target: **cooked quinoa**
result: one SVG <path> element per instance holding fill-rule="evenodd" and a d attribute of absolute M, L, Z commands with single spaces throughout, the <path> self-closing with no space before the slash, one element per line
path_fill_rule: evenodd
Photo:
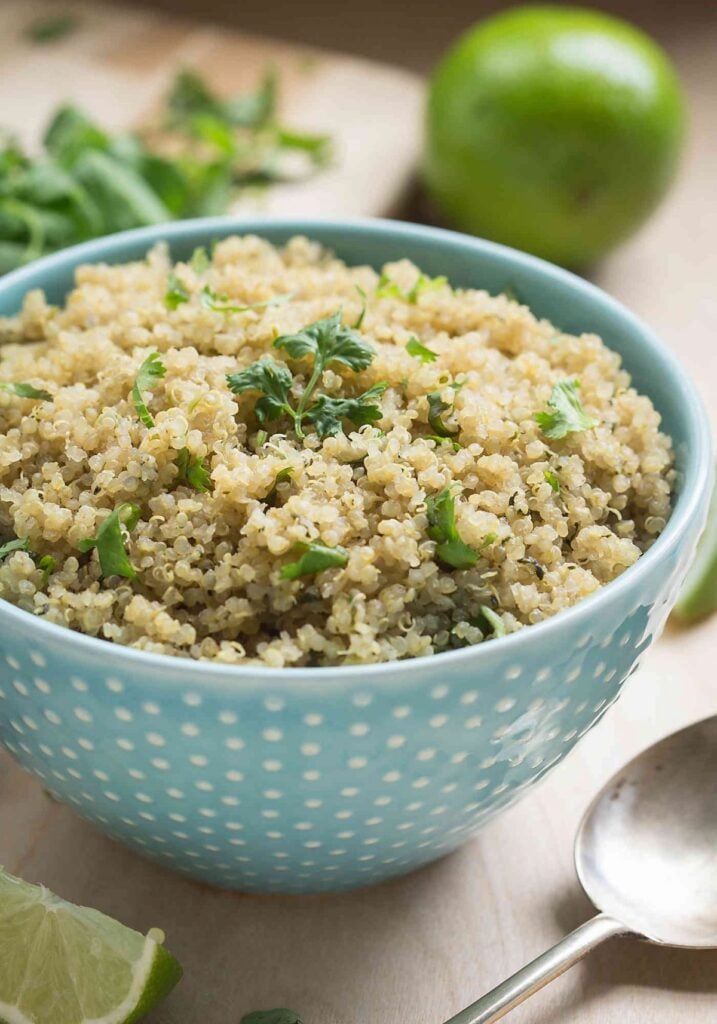
<path fill-rule="evenodd" d="M 120 266 L 83 265 L 63 308 L 51 307 L 39 291 L 29 293 L 19 316 L 0 321 L 1 381 L 27 382 L 53 396 L 51 401 L 0 391 L 0 541 L 24 540 L 26 550 L 9 551 L 0 565 L 0 596 L 33 614 L 93 636 L 157 653 L 242 665 L 291 666 L 377 662 L 441 652 L 521 629 L 570 607 L 629 568 L 660 534 L 671 512 L 672 451 L 650 399 L 635 391 L 617 356 L 595 335 L 568 336 L 511 298 L 420 279 L 418 268 L 404 260 L 375 269 L 347 266 L 316 243 L 298 236 L 281 249 L 250 235 L 229 238 L 216 246 L 210 264 L 171 264 L 166 246 L 156 246 L 143 261 Z M 356 369 L 334 360 L 316 382 L 316 395 L 352 399 L 374 387 L 375 420 L 356 427 L 346 417 L 324 438 L 305 419 L 301 438 L 290 415 L 257 419 L 258 390 L 231 391 L 226 379 L 269 355 L 291 375 L 290 404 L 298 407 L 313 364 L 272 345 L 278 337 L 294 334 L 341 309 L 342 322 L 370 345 L 369 365 Z M 556 385 L 571 380 L 589 426 L 551 440 L 535 416 L 547 410 Z M 89 547 L 105 519 L 124 505 L 126 514 L 116 532 L 135 577 L 103 574 L 99 546 Z M 131 393 L 140 367 L 155 352 L 165 371 L 142 394 L 152 425 L 142 422 Z M 452 510 L 463 556 L 453 561 L 435 528 L 435 509 Z M 306 546 L 321 545 L 320 569 L 290 578 Z M 189 480 L 188 464 L 205 470 L 205 491 Z M 282 296 L 278 303 L 237 312 L 213 306 L 254 306 Z"/>

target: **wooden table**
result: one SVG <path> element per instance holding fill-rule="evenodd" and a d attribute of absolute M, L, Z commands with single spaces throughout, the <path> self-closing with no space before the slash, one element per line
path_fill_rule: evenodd
<path fill-rule="evenodd" d="M 717 710 L 714 659 L 717 621 L 686 632 L 668 629 L 615 708 L 544 783 L 457 854 L 412 876 L 373 890 L 329 897 L 260 898 L 216 892 L 171 875 L 117 846 L 47 798 L 35 783 L 4 759 L 0 773 L 0 863 L 32 880 L 42 880 L 69 899 L 89 903 L 141 929 L 160 923 L 187 970 L 182 985 L 152 1017 L 153 1024 L 232 1024 L 250 1009 L 286 1004 L 301 1012 L 307 1024 L 438 1024 L 580 922 L 591 912 L 572 872 L 572 835 L 591 794 L 622 762 L 661 735 Z M 612 258 L 596 275 L 597 281 L 652 323 L 684 360 L 715 414 L 717 410 L 717 309 L 714 298 L 717 275 L 717 205 L 714 200 L 715 37 L 694 27 L 673 39 L 673 48 L 692 99 L 692 138 L 680 181 L 665 206 L 641 235 Z M 519 1009 L 508 1019 L 520 1024 L 708 1024 L 717 1018 L 717 953 L 694 954 L 616 940 Z"/>

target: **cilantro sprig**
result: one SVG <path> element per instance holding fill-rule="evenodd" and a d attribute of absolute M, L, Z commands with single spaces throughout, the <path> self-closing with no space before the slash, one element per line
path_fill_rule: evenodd
<path fill-rule="evenodd" d="M 103 577 L 118 575 L 131 580 L 137 578 L 137 571 L 130 560 L 125 547 L 125 536 L 131 532 L 139 521 L 141 513 L 139 507 L 131 503 L 123 503 L 107 516 L 100 525 L 95 537 L 81 540 L 78 546 L 81 552 L 87 552 L 96 547 Z"/>
<path fill-rule="evenodd" d="M 200 303 L 205 309 L 226 314 L 242 313 L 246 312 L 284 304 L 293 297 L 289 293 L 280 295 L 255 303 L 243 305 L 231 302 L 227 296 L 216 292 L 211 286 L 205 284 L 200 294 Z"/>
<path fill-rule="evenodd" d="M 450 430 L 444 423 L 442 419 L 442 414 L 453 410 L 453 404 L 445 402 L 442 398 L 440 389 L 427 394 L 428 408 L 428 421 L 435 435 L 442 438 L 451 438 L 459 435 L 459 430 Z"/>
<path fill-rule="evenodd" d="M 166 368 L 163 363 L 159 352 L 153 352 L 148 355 L 139 368 L 132 389 L 132 396 L 136 411 L 143 424 L 150 429 L 155 426 L 155 422 L 146 404 L 144 397 L 144 392 L 153 390 L 157 384 L 166 374 Z"/>
<path fill-rule="evenodd" d="M 274 347 L 283 351 L 294 360 L 310 359 L 313 364 L 308 380 L 295 406 L 291 402 L 292 374 L 288 367 L 266 356 L 237 373 L 227 375 L 228 386 L 235 394 L 255 390 L 262 394 L 255 404 L 255 413 L 262 425 L 285 414 L 292 420 L 295 433 L 299 439 L 305 438 L 304 421 L 312 424 L 322 439 L 340 432 L 344 418 L 357 426 L 379 421 L 383 413 L 374 400 L 382 394 L 386 387 L 384 383 L 378 383 L 356 398 L 336 398 L 315 392 L 325 368 L 339 363 L 355 371 L 366 369 L 374 358 L 374 349 L 356 330 L 343 324 L 340 309 L 330 317 L 316 321 L 295 334 L 281 336 L 274 341 Z"/>
<path fill-rule="evenodd" d="M 34 399 L 52 402 L 54 397 L 47 391 L 43 389 L 39 389 L 26 382 L 0 382 L 0 390 L 8 392 L 22 398 Z"/>
<path fill-rule="evenodd" d="M 280 575 L 282 579 L 295 580 L 305 576 L 314 575 L 327 569 L 336 567 L 340 568 L 345 566 L 348 562 L 348 552 L 341 546 L 331 547 L 315 542 L 298 544 L 294 550 L 300 555 L 298 559 L 283 566 Z"/>
<path fill-rule="evenodd" d="M 535 413 L 535 419 L 545 437 L 552 440 L 559 440 L 574 432 L 579 432 L 596 427 L 599 422 L 585 412 L 578 394 L 580 383 L 578 379 L 562 379 L 556 383 L 547 402 L 548 410 Z"/>
<path fill-rule="evenodd" d="M 435 494 L 429 495 L 426 499 L 428 524 L 428 536 L 436 542 L 436 554 L 440 560 L 456 569 L 468 569 L 475 565 L 480 557 L 480 550 L 495 542 L 496 536 L 491 533 L 484 538 L 479 551 L 472 548 L 461 539 L 456 525 L 455 504 L 455 496 L 450 486 Z"/>

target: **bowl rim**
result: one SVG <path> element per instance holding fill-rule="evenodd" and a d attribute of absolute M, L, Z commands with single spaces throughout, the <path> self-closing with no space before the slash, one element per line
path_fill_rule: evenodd
<path fill-rule="evenodd" d="M 430 241 L 509 260 L 513 265 L 538 271 L 545 279 L 557 280 L 622 320 L 626 331 L 639 339 L 639 344 L 652 350 L 669 372 L 678 403 L 683 410 L 691 440 L 681 493 L 668 523 L 653 545 L 624 573 L 574 605 L 545 620 L 500 638 L 497 644 L 489 643 L 397 661 L 332 666 L 275 668 L 259 665 L 238 666 L 149 652 L 101 639 L 46 621 L 0 598 L 0 617 L 9 627 L 30 628 L 46 640 L 77 648 L 87 656 L 126 663 L 127 669 L 171 670 L 172 683 L 180 686 L 199 674 L 220 687 L 233 683 L 290 690 L 310 682 L 325 690 L 331 682 L 366 683 L 369 677 L 399 676 L 432 668 L 456 668 L 470 662 L 475 670 L 479 663 L 520 656 L 534 640 L 556 638 L 563 629 L 584 627 L 603 607 L 640 583 L 658 561 L 677 546 L 684 531 L 705 508 L 712 481 L 712 441 L 710 424 L 702 398 L 676 356 L 648 325 L 602 289 L 571 272 L 542 259 L 497 243 L 446 229 L 380 218 L 356 217 L 337 218 L 230 215 L 177 221 L 124 231 L 71 246 L 8 273 L 0 281 L 0 295 L 23 286 L 42 287 L 37 275 L 69 270 L 87 261 L 98 262 L 110 257 L 127 244 L 173 242 L 197 235 L 259 234 L 266 230 L 311 237 L 338 231 L 381 238 Z"/>

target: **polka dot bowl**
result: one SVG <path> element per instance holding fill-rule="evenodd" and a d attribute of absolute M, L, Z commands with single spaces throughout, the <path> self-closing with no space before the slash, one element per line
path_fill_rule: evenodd
<path fill-rule="evenodd" d="M 446 273 L 454 284 L 500 290 L 510 283 L 534 309 L 570 331 L 594 330 L 622 355 L 638 386 L 652 396 L 674 440 L 679 474 L 675 511 L 662 536 L 638 563 L 596 595 L 548 621 L 486 645 L 407 662 L 366 667 L 279 670 L 235 668 L 150 655 L 63 630 L 0 601 L 0 741 L 50 792 L 109 834 L 159 862 L 212 884 L 252 891 L 310 892 L 373 883 L 414 868 L 452 850 L 560 762 L 609 707 L 663 625 L 678 590 L 704 519 L 711 474 L 710 434 L 702 405 L 676 360 L 637 319 L 591 285 L 546 263 L 498 246 L 446 232 L 388 222 L 240 222 L 223 219 L 182 223 L 112 236 L 47 258 L 0 280 L 0 313 L 14 312 L 28 289 L 42 286 L 55 301 L 65 295 L 79 262 L 139 258 L 156 238 L 167 238 L 177 256 L 231 231 L 255 231 L 277 242 L 299 232 L 321 239 L 349 261 L 379 263 L 407 255 L 431 274 Z"/>

